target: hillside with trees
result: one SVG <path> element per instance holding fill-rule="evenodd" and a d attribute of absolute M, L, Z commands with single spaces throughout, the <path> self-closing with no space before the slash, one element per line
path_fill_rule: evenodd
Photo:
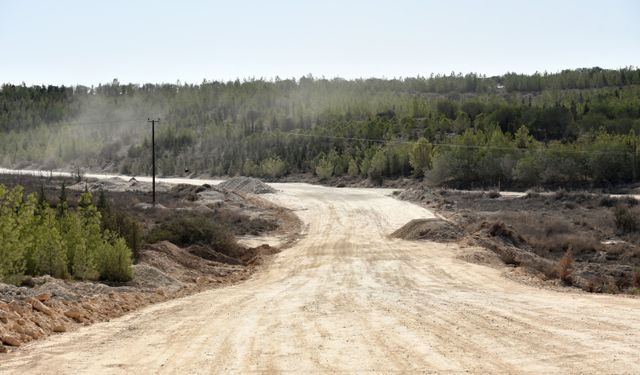
<path fill-rule="evenodd" d="M 117 81 L 95 87 L 72 87 L 3 85 L 0 91 L 0 167 L 100 170 L 130 174 L 150 174 L 150 131 L 147 117 L 162 117 L 156 132 L 159 174 L 168 176 L 189 174 L 246 175 L 275 179 L 290 174 L 312 173 L 321 178 L 347 175 L 379 182 L 386 178 L 410 177 L 424 178 L 435 184 L 459 187 L 504 186 L 523 188 L 532 186 L 565 187 L 609 186 L 638 181 L 639 173 L 637 142 L 640 129 L 640 69 L 632 67 L 615 70 L 592 68 L 531 75 L 513 74 L 491 77 L 474 74 L 456 74 L 398 79 L 365 79 L 353 80 L 314 78 L 204 82 L 200 84 L 122 84 Z"/>

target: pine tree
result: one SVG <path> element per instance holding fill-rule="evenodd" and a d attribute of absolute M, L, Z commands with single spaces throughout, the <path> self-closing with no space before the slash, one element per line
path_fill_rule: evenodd
<path fill-rule="evenodd" d="M 61 186 L 61 190 L 57 206 L 57 214 L 58 218 L 59 218 L 63 217 L 68 210 L 68 204 L 67 200 L 65 182 L 63 181 Z"/>
<path fill-rule="evenodd" d="M 105 246 L 101 231 L 101 216 L 92 202 L 92 193 L 86 192 L 81 195 L 78 205 L 78 213 L 82 228 L 82 233 L 86 244 L 84 248 L 79 247 L 80 251 L 74 254 L 73 265 L 74 276 L 81 279 L 96 279 L 99 275 L 97 265 L 97 260 L 98 256 Z"/>
<path fill-rule="evenodd" d="M 24 272 L 25 267 L 24 260 L 24 248 L 22 247 L 20 226 L 23 214 L 22 199 L 23 192 L 21 188 L 17 187 L 11 190 L 0 184 L 0 237 L 2 240 L 0 242 L 0 281 L 14 281 L 10 279 L 20 275 Z"/>
<path fill-rule="evenodd" d="M 132 275 L 132 256 L 130 248 L 127 245 L 125 240 L 114 233 L 106 230 L 104 234 L 105 240 L 105 244 L 98 258 L 99 270 L 101 279 L 111 281 L 127 281 L 131 279 Z"/>
<path fill-rule="evenodd" d="M 54 277 L 63 277 L 67 275 L 67 265 L 66 252 L 63 246 L 62 238 L 58 229 L 55 217 L 55 212 L 51 207 L 45 207 L 40 214 L 35 229 L 33 252 L 32 269 L 29 271 L 33 274 L 47 274 Z"/>
<path fill-rule="evenodd" d="M 73 212 L 66 211 L 59 221 L 59 226 L 62 237 L 63 247 L 66 253 L 67 267 L 70 274 L 78 278 L 84 278 L 84 263 L 81 261 L 86 253 L 86 241 L 84 237 L 83 228 L 78 214 Z M 75 261 L 78 261 L 78 266 L 76 267 Z"/>
<path fill-rule="evenodd" d="M 413 174 L 417 177 L 423 176 L 427 170 L 431 169 L 432 165 L 432 160 L 433 148 L 431 144 L 422 136 L 416 143 L 412 145 L 411 150 L 409 156 L 409 160 L 410 164 L 413 169 Z"/>

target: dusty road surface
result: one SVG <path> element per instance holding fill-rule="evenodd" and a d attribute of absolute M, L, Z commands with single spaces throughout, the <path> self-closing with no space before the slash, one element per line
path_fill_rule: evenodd
<path fill-rule="evenodd" d="M 387 235 L 411 219 L 430 217 L 431 213 L 417 206 L 388 197 L 388 190 L 340 189 L 298 184 L 273 184 L 281 192 L 270 197 L 274 202 L 296 209 L 306 226 L 304 239 L 278 255 L 273 264 L 244 283 L 152 306 L 118 319 L 34 343 L 1 358 L 0 374 L 68 373 L 197 374 L 222 373 L 480 373 L 523 373 L 640 374 L 640 299 L 612 296 L 563 293 L 529 287 L 503 278 L 498 270 L 457 260 L 458 246 L 387 239 Z"/>

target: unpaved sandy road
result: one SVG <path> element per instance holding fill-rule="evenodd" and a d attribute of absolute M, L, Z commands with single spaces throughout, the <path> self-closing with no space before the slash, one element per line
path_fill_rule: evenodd
<path fill-rule="evenodd" d="M 640 373 L 640 300 L 613 296 L 555 292 L 521 285 L 500 276 L 500 271 L 455 259 L 458 246 L 387 239 L 386 235 L 413 218 L 428 217 L 432 214 L 420 207 L 388 197 L 388 191 L 363 189 L 338 189 L 299 184 L 273 184 L 282 191 L 269 199 L 295 209 L 307 226 L 305 238 L 277 256 L 272 265 L 241 284 L 155 305 L 115 320 L 36 342 L 0 359 L 0 373 L 88 373 L 168 373 L 172 374 L 245 373 L 488 373 L 591 373 L 595 374 Z"/>

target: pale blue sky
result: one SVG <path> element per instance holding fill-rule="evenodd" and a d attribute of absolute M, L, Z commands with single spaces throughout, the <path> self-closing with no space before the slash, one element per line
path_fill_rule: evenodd
<path fill-rule="evenodd" d="M 491 75 L 512 71 L 527 73 L 596 66 L 615 68 L 640 64 L 640 1 L 634 0 L 441 1 L 394 0 L 256 1 L 66 1 L 0 0 L 0 82 L 36 84 L 96 84 L 117 78 L 122 82 L 195 82 L 252 77 L 298 77 L 310 73 L 316 76 L 353 78 L 427 76 L 431 73 L 476 72 Z"/>

